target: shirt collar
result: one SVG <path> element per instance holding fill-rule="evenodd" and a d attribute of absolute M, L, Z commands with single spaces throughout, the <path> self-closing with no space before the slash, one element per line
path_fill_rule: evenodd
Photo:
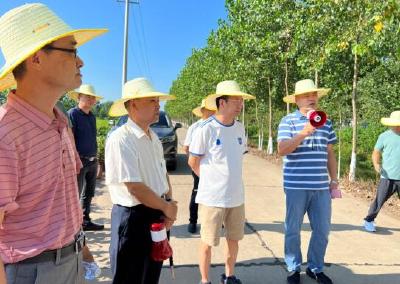
<path fill-rule="evenodd" d="M 128 116 L 127 124 L 138 139 L 142 138 L 143 137 L 147 137 L 147 135 L 145 131 L 141 128 L 132 120 Z M 149 130 L 151 137 L 152 140 L 154 137 L 153 133 L 152 133 L 151 129 Z"/>
<path fill-rule="evenodd" d="M 55 116 L 54 120 L 50 118 L 45 114 L 26 102 L 20 98 L 15 94 L 15 89 L 9 92 L 7 99 L 7 106 L 9 106 L 25 117 L 30 121 L 37 125 L 40 128 L 44 130 L 48 129 L 55 119 L 57 124 L 57 125 L 61 127 L 67 125 L 67 119 L 63 113 L 56 107 L 53 109 Z"/>
<path fill-rule="evenodd" d="M 81 109 L 77 106 L 76 105 L 76 109 L 79 110 L 77 111 L 83 115 L 90 116 L 91 116 L 92 112 L 93 111 L 89 111 L 89 113 L 86 113 Z"/>
<path fill-rule="evenodd" d="M 294 116 L 298 118 L 306 118 L 306 116 L 300 112 L 301 111 L 297 109 L 294 113 Z"/>

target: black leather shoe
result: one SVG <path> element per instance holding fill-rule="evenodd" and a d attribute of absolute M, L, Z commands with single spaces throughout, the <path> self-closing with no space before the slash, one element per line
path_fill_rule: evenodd
<path fill-rule="evenodd" d="M 307 268 L 306 273 L 309 277 L 317 281 L 317 283 L 328 284 L 333 284 L 332 280 L 326 275 L 323 272 L 317 273 L 312 272 L 309 268 Z"/>
<path fill-rule="evenodd" d="M 294 271 L 290 273 L 287 277 L 287 283 L 290 284 L 299 284 L 300 282 L 300 272 L 298 271 Z"/>
<path fill-rule="evenodd" d="M 104 229 L 104 225 L 102 225 L 94 223 L 90 220 L 89 221 L 85 220 L 86 221 L 83 221 L 82 227 L 84 231 L 100 231 Z"/>
<path fill-rule="evenodd" d="M 188 229 L 188 232 L 193 234 L 196 233 L 197 229 L 197 224 L 195 223 L 189 223 L 188 226 L 187 231 Z"/>

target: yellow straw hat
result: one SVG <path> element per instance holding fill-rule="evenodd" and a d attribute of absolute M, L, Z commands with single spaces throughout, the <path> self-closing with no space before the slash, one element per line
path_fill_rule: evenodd
<path fill-rule="evenodd" d="M 306 80 L 301 80 L 295 83 L 295 91 L 292 95 L 286 96 L 283 99 L 284 102 L 289 103 L 295 103 L 295 96 L 305 94 L 305 93 L 316 92 L 318 93 L 318 98 L 322 97 L 326 95 L 327 95 L 330 90 L 331 89 L 321 88 L 317 88 L 312 80 L 308 79 L 304 79 Z"/>
<path fill-rule="evenodd" d="M 237 96 L 241 97 L 246 100 L 253 99 L 255 99 L 255 96 L 242 92 L 239 85 L 236 81 L 230 80 L 226 80 L 228 81 L 223 81 L 217 84 L 216 91 L 217 92 L 206 97 L 206 105 L 209 106 L 214 109 L 217 109 L 216 102 L 216 98 L 223 96 Z"/>
<path fill-rule="evenodd" d="M 0 70 L 0 91 L 15 86 L 16 82 L 12 73 L 13 69 L 30 56 L 46 45 L 61 38 L 69 36 L 73 36 L 79 46 L 99 35 L 105 33 L 108 29 L 81 29 L 77 30 L 70 27 L 45 5 L 38 3 L 26 4 L 13 9 L 1 16 L 0 21 L 0 46 L 5 59 L 5 64 Z"/>
<path fill-rule="evenodd" d="M 200 106 L 193 109 L 192 112 L 195 116 L 200 117 L 202 117 L 202 110 L 201 112 L 202 108 L 203 108 L 207 109 L 211 111 L 216 111 L 216 108 L 214 108 L 211 106 L 207 106 L 206 103 L 206 99 L 202 99 L 201 104 Z"/>
<path fill-rule="evenodd" d="M 82 84 L 77 90 L 68 92 L 68 96 L 72 99 L 78 102 L 79 100 L 78 98 L 80 93 L 81 94 L 92 96 L 96 98 L 96 101 L 99 101 L 104 98 L 102 97 L 97 95 L 95 90 L 93 86 L 89 84 Z"/>
<path fill-rule="evenodd" d="M 133 99 L 153 97 L 157 97 L 161 100 L 171 100 L 175 99 L 175 96 L 159 92 L 155 90 L 149 81 L 145 78 L 137 78 L 132 80 L 125 83 L 123 87 L 122 94 L 122 98 L 114 102 L 111 107 L 109 111 L 109 116 L 121 116 L 127 114 L 127 111 L 124 105 L 125 102 Z"/>
<path fill-rule="evenodd" d="M 381 122 L 383 125 L 390 126 L 400 126 L 400 111 L 395 111 L 391 113 L 390 117 L 387 117 L 381 118 Z"/>

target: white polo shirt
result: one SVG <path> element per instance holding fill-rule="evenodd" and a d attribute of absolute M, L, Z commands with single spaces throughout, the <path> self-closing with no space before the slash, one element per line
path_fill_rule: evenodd
<path fill-rule="evenodd" d="M 113 204 L 118 204 L 123 206 L 130 207 L 141 204 L 127 189 L 125 182 L 142 182 L 158 195 L 160 196 L 168 191 L 168 184 L 166 176 L 167 172 L 164 158 L 162 145 L 157 135 L 150 129 L 151 140 L 146 134 L 138 125 L 129 118 L 127 123 L 115 130 L 107 140 L 105 150 L 105 160 L 106 180 Z"/>
<path fill-rule="evenodd" d="M 191 142 L 193 139 L 195 132 L 204 120 L 203 119 L 199 119 L 199 120 L 195 122 L 188 128 L 186 136 L 184 142 L 183 146 L 188 146 L 192 143 Z"/>
<path fill-rule="evenodd" d="M 236 121 L 231 125 L 222 125 L 213 115 L 200 125 L 196 132 L 189 149 L 191 155 L 201 156 L 200 165 L 200 180 L 196 199 L 196 203 L 217 207 L 230 208 L 239 206 L 244 203 L 244 188 L 242 178 L 242 163 L 246 142 L 244 126 L 240 122 Z"/>

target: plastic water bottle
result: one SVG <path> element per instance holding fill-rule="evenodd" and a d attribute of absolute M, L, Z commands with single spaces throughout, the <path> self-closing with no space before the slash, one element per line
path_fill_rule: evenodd
<path fill-rule="evenodd" d="M 83 266 L 85 270 L 85 279 L 88 280 L 93 280 L 100 276 L 101 272 L 101 271 L 100 267 L 95 263 L 97 262 L 87 262 L 83 261 Z"/>

